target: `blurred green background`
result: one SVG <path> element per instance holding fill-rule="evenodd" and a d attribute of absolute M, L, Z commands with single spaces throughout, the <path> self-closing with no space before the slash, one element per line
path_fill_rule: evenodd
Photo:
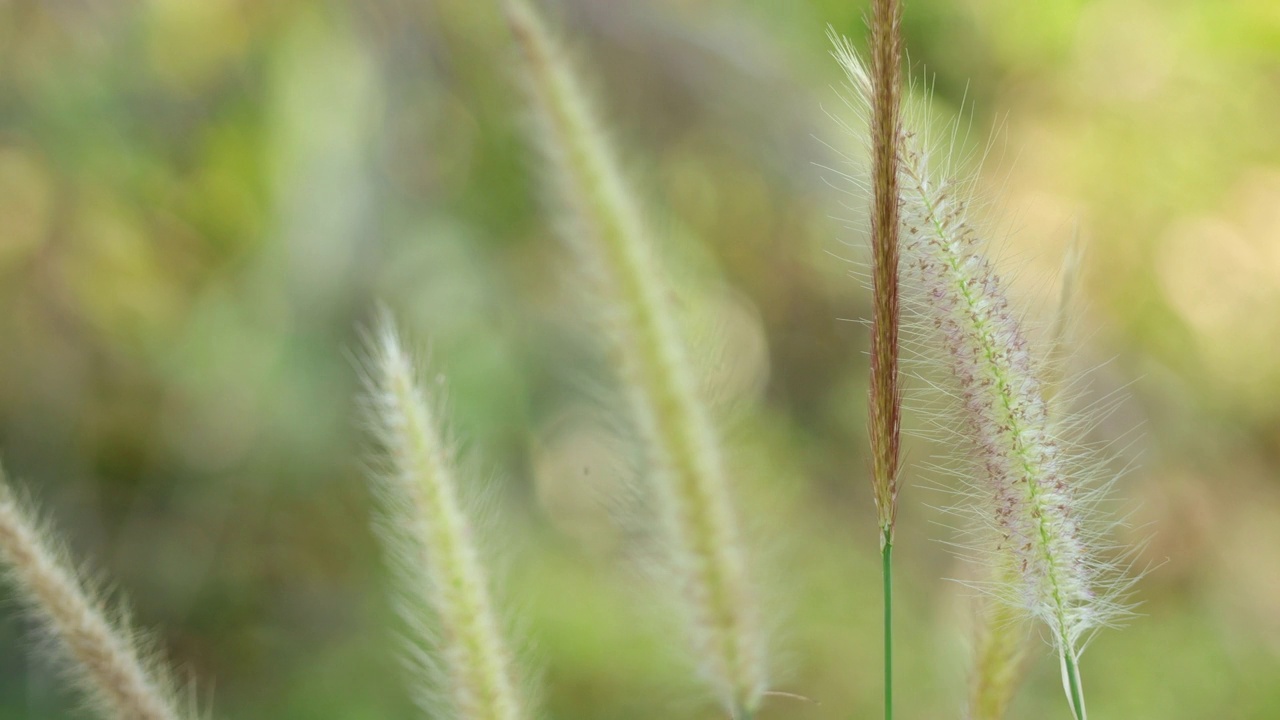
<path fill-rule="evenodd" d="M 118 589 L 220 718 L 415 718 L 362 469 L 370 451 L 357 404 L 361 331 L 382 299 L 448 378 L 451 417 L 474 483 L 489 486 L 489 543 L 503 563 L 502 597 L 528 638 L 549 718 L 717 718 L 690 685 L 675 634 L 663 625 L 629 557 L 628 529 L 608 517 L 628 463 L 605 372 L 546 202 L 548 183 L 528 145 L 518 58 L 495 3 L 470 0 L 53 2 L 0 0 L 0 444 L 8 471 L 56 520 L 72 550 Z M 913 67 L 928 71 L 938 114 L 971 113 L 974 150 L 998 127 L 981 178 L 1001 265 L 1032 318 L 1051 310 L 1063 251 L 1076 225 L 1088 242 L 1079 360 L 1094 398 L 1118 391 L 1125 400 L 1094 434 L 1121 441 L 1119 505 L 1136 513 L 1123 542 L 1149 541 L 1138 562 L 1157 566 L 1138 587 L 1142 616 L 1095 641 L 1083 660 L 1092 718 L 1280 718 L 1280 75 L 1280 4 L 1272 0 L 910 0 L 904 28 Z M 865 453 L 865 329 L 869 295 L 850 273 L 864 256 L 861 211 L 826 183 L 838 150 L 858 150 L 825 113 L 842 114 L 825 25 L 862 40 L 864 4 L 830 0 L 564 0 L 550 5 L 609 116 L 695 314 L 716 324 L 699 347 L 711 374 L 776 628 L 776 688 L 814 699 L 772 698 L 760 720 L 875 716 L 880 704 L 878 559 Z M 951 578 L 967 573 L 945 549 L 941 493 L 924 488 L 929 447 L 912 444 L 899 533 L 899 710 L 901 718 L 958 717 L 963 705 L 970 598 Z M 77 717 L 77 703 L 31 646 L 36 637 L 0 589 L 0 719 Z M 1055 661 L 1039 654 L 1011 716 L 1068 718 Z"/>

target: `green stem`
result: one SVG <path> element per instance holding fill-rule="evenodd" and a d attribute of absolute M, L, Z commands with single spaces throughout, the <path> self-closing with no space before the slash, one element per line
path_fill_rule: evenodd
<path fill-rule="evenodd" d="M 884 654 L 884 714 L 885 720 L 892 720 L 893 714 L 893 675 L 892 668 L 893 646 L 892 623 L 892 542 L 887 528 L 882 536 L 883 620 Z"/>
<path fill-rule="evenodd" d="M 1083 693 L 1078 668 L 1078 662 L 1073 652 L 1069 649 L 1064 647 L 1062 651 L 1063 661 L 1066 671 L 1070 702 L 1075 720 L 1086 720 Z"/>

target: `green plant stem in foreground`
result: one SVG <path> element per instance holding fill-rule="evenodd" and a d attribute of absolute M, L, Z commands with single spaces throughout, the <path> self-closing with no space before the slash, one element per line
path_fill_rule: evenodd
<path fill-rule="evenodd" d="M 1067 648 L 1062 649 L 1062 660 L 1065 670 L 1065 678 L 1067 685 L 1067 690 L 1075 720 L 1087 720 L 1077 660 L 1073 652 Z"/>
<path fill-rule="evenodd" d="M 892 668 L 893 646 L 892 623 L 892 546 L 888 530 L 885 530 L 882 541 L 883 618 L 884 656 L 884 714 L 885 720 L 892 720 L 893 714 L 893 697 Z"/>

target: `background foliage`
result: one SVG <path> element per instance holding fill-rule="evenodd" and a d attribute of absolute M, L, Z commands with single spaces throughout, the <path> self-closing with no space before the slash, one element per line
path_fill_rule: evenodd
<path fill-rule="evenodd" d="M 614 437 L 607 378 L 542 202 L 545 181 L 526 142 L 515 52 L 496 5 L 461 0 L 71 3 L 1 0 L 0 21 L 0 441 L 8 468 L 55 517 L 75 552 L 110 577 L 223 717 L 376 718 L 412 716 L 384 574 L 369 528 L 370 503 L 360 464 L 368 445 L 354 403 L 360 330 L 378 297 L 398 311 L 408 332 L 429 340 L 433 368 L 448 375 L 455 431 L 493 506 L 490 545 L 507 561 L 504 593 L 542 668 L 550 718 L 715 717 L 691 690 L 626 554 L 628 528 L 611 524 L 599 498 L 624 481 L 631 460 Z M 917 0 L 906 5 L 905 32 L 913 66 L 926 68 L 940 113 L 971 112 L 975 149 L 998 127 L 983 177 L 1004 268 L 1034 315 L 1051 306 L 1061 254 L 1076 222 L 1089 244 L 1079 365 L 1094 368 L 1089 393 L 1127 398 L 1098 431 L 1137 465 L 1118 486 L 1123 506 L 1136 508 L 1130 543 L 1152 538 L 1141 559 L 1159 565 L 1139 587 L 1144 614 L 1125 631 L 1104 633 L 1083 659 L 1094 718 L 1273 718 L 1280 710 L 1280 294 L 1280 4 L 1186 0 Z M 858 3 L 673 0 L 615 3 L 567 0 L 554 6 L 642 183 L 693 313 L 717 325 L 704 344 L 750 520 L 771 561 L 762 573 L 777 603 L 780 688 L 822 703 L 773 698 L 761 718 L 869 717 L 879 706 L 878 585 L 865 433 L 866 330 L 869 295 L 848 273 L 865 254 L 862 213 L 824 183 L 838 151 L 857 149 L 823 112 L 840 112 L 824 26 L 862 38 Z M 967 599 L 951 578 L 967 572 L 939 545 L 942 495 L 921 487 L 922 442 L 911 447 L 898 541 L 901 716 L 956 717 L 963 698 Z M 8 611 L 0 618 L 0 718 L 74 717 L 75 705 L 45 663 L 29 652 L 31 626 Z M 1065 717 L 1057 671 L 1046 654 L 1031 669 L 1015 717 Z"/>

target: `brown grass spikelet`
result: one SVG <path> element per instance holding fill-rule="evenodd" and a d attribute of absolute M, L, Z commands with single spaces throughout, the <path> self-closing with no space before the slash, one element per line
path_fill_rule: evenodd
<path fill-rule="evenodd" d="M 872 98 L 871 129 L 873 190 L 871 219 L 873 313 L 871 346 L 870 421 L 869 431 L 873 458 L 873 485 L 883 543 L 892 543 L 897 507 L 902 397 L 899 382 L 899 339 L 900 313 L 898 285 L 900 210 L 898 178 L 900 123 L 900 8 L 897 0 L 874 0 L 870 22 Z"/>

